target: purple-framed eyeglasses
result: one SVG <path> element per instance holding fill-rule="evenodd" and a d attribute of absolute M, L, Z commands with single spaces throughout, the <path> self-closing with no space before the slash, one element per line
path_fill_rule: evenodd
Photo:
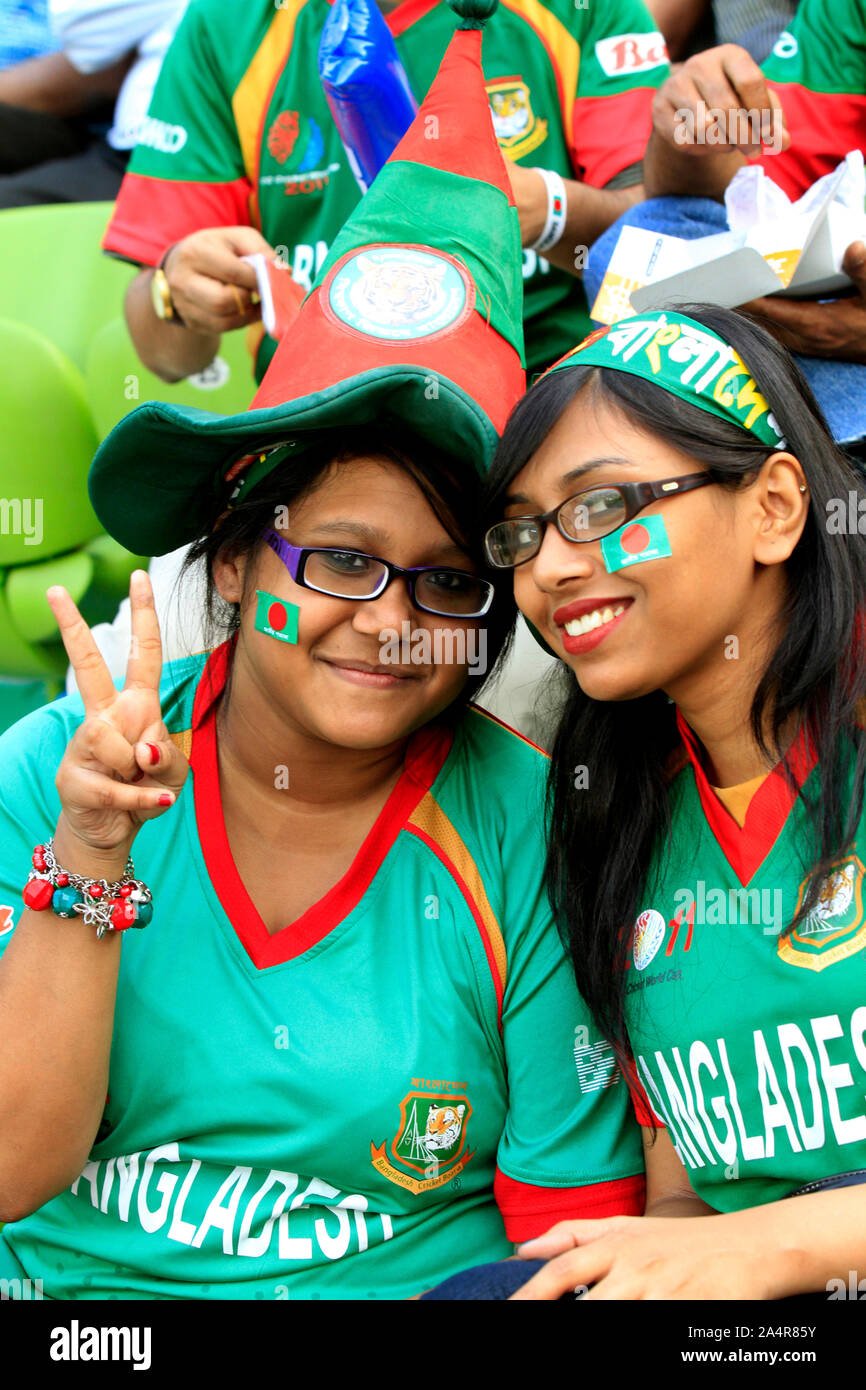
<path fill-rule="evenodd" d="M 439 616 L 466 618 L 483 616 L 490 608 L 495 592 L 494 583 L 475 574 L 440 566 L 400 567 L 379 557 L 349 549 L 294 546 L 270 528 L 262 533 L 267 543 L 283 562 L 295 583 L 326 595 L 359 601 L 368 601 L 379 597 L 396 577 L 405 579 L 412 604 L 420 610 Z"/>

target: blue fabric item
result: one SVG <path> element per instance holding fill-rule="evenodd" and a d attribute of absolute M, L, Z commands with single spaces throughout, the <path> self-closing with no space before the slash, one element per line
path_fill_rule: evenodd
<path fill-rule="evenodd" d="M 374 0 L 336 0 L 323 26 L 318 58 L 322 86 L 349 161 L 361 189 L 365 192 L 414 119 L 418 107 L 390 31 Z"/>
<path fill-rule="evenodd" d="M 436 1287 L 421 1295 L 422 1300 L 454 1301 L 458 1300 L 505 1301 L 544 1266 L 545 1261 L 506 1260 L 474 1267 L 452 1276 Z"/>
<path fill-rule="evenodd" d="M 627 225 L 641 227 L 689 240 L 718 233 L 728 228 L 724 206 L 711 199 L 671 196 L 648 200 L 627 210 L 591 247 L 584 268 L 584 284 L 589 305 L 594 303 L 621 229 Z M 852 443 L 866 438 L 866 365 L 795 355 L 795 359 L 809 382 L 825 415 L 834 438 L 840 443 Z"/>
<path fill-rule="evenodd" d="M 0 70 L 34 57 L 56 51 L 60 45 L 52 32 L 47 11 L 47 0 L 0 0 Z"/>

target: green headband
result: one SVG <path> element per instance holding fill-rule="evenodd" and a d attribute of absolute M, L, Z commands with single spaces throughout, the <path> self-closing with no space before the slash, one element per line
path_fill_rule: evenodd
<path fill-rule="evenodd" d="M 786 444 L 768 404 L 736 350 L 699 322 L 671 311 L 658 311 L 626 319 L 591 334 L 542 375 L 582 365 L 610 368 L 636 375 L 720 418 L 734 422 L 772 448 L 784 448 Z"/>

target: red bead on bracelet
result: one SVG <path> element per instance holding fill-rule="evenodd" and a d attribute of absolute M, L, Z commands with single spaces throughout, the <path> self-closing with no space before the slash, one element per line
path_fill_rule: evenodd
<path fill-rule="evenodd" d="M 30 910 L 37 911 L 44 910 L 51 902 L 54 891 L 54 887 L 50 880 L 42 878 L 33 878 L 25 885 L 22 895 L 24 903 Z"/>

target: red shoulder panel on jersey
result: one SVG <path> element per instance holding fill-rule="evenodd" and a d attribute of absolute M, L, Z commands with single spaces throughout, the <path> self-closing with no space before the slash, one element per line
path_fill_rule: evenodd
<path fill-rule="evenodd" d="M 220 183 L 176 181 L 160 179 L 127 172 L 124 178 L 111 220 L 102 241 L 102 248 L 106 251 L 142 265 L 156 266 L 168 247 L 192 233 L 209 227 L 251 225 L 249 202 L 251 187 L 246 178 Z"/>
<path fill-rule="evenodd" d="M 651 111 L 654 89 L 647 87 L 636 87 L 631 90 L 604 97 L 578 97 L 574 102 L 572 159 L 578 176 L 590 186 L 601 188 L 619 173 L 642 160 L 652 128 Z M 615 140 L 610 137 L 613 130 L 617 133 Z"/>
<path fill-rule="evenodd" d="M 398 7 L 385 17 L 387 26 L 394 37 L 399 36 L 414 23 L 435 7 L 439 0 L 402 0 Z M 420 101 L 422 94 L 416 92 L 416 96 Z"/>
<path fill-rule="evenodd" d="M 560 1220 L 597 1219 L 620 1215 L 642 1216 L 645 1206 L 645 1178 L 643 1174 L 572 1188 L 553 1188 L 531 1185 L 510 1178 L 497 1167 L 494 1182 L 494 1195 L 503 1218 L 508 1239 L 513 1242 L 521 1242 L 542 1234 Z"/>
<path fill-rule="evenodd" d="M 792 200 L 796 200 L 819 178 L 835 169 L 846 151 L 859 148 L 866 153 L 866 95 L 816 92 L 796 83 L 771 82 L 766 85 L 778 95 L 784 111 L 786 125 L 791 135 L 791 146 L 785 151 L 760 155 L 756 161 Z"/>

